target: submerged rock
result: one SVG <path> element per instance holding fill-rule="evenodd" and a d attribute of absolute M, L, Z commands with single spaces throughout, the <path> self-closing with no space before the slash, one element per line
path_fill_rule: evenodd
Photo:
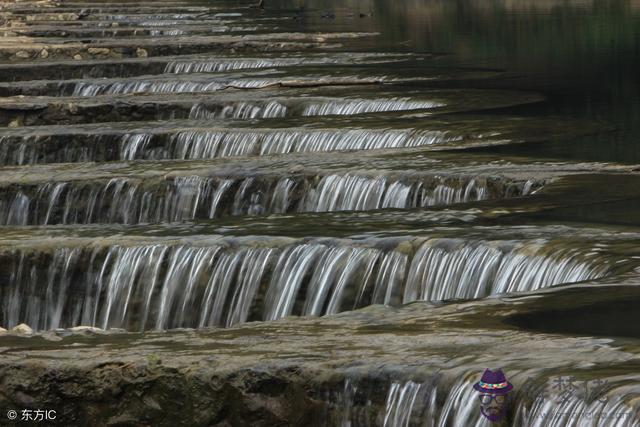
<path fill-rule="evenodd" d="M 104 330 L 100 328 L 91 326 L 81 326 L 83 325 L 69 328 L 70 331 L 75 332 L 91 332 L 95 333 L 104 332 Z"/>
<path fill-rule="evenodd" d="M 22 116 L 21 118 L 20 116 L 15 118 L 9 123 L 8 123 L 7 127 L 12 129 L 20 127 L 23 125 L 22 120 Z"/>
<path fill-rule="evenodd" d="M 87 52 L 92 55 L 109 55 L 111 52 L 111 50 L 107 48 L 88 48 Z"/>
<path fill-rule="evenodd" d="M 54 342 L 61 341 L 63 338 L 60 336 L 54 331 L 51 331 L 44 333 L 40 336 L 44 339 L 48 341 Z"/>
<path fill-rule="evenodd" d="M 33 333 L 33 329 L 27 325 L 23 323 L 20 324 L 12 328 L 11 331 L 12 332 L 19 334 L 26 335 L 32 335 Z"/>

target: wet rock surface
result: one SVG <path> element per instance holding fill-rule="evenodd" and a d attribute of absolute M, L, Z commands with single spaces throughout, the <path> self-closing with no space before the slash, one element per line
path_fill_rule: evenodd
<path fill-rule="evenodd" d="M 473 66 L 447 52 L 390 45 L 370 19 L 377 11 L 259 8 L 251 2 L 137 2 L 13 1 L 0 3 L 0 369 L 0 425 L 9 410 L 54 408 L 59 425 L 341 425 L 346 426 L 485 425 L 473 387 L 485 368 L 502 368 L 514 386 L 504 424 L 519 426 L 635 426 L 640 422 L 639 263 L 639 165 L 545 156 L 537 149 L 551 141 L 571 142 L 613 138 L 619 130 L 610 123 L 546 108 L 559 94 L 549 95 L 506 67 Z"/>
<path fill-rule="evenodd" d="M 367 391 L 368 408 L 373 420 L 388 409 L 387 390 L 391 382 L 412 379 L 417 382 L 436 378 L 440 393 L 452 393 L 460 380 L 476 375 L 487 364 L 497 364 L 511 374 L 511 380 L 518 389 L 570 375 L 585 379 L 610 378 L 611 386 L 640 364 L 637 342 L 525 332 L 509 326 L 512 318 L 539 313 L 552 307 L 560 311 L 588 309 L 590 302 L 577 302 L 575 295 L 585 292 L 583 286 L 516 297 L 446 305 L 442 308 L 418 302 L 399 309 L 378 306 L 320 319 L 284 319 L 267 324 L 255 323 L 232 329 L 159 332 L 144 335 L 118 332 L 84 335 L 74 331 L 55 343 L 43 336 L 0 338 L 0 370 L 3 380 L 3 407 L 22 406 L 34 402 L 55 408 L 70 422 L 108 424 L 116 422 L 149 422 L 162 425 L 207 425 L 222 422 L 259 425 L 298 424 L 324 425 L 344 418 L 349 407 L 328 392 L 346 390 L 349 382 Z M 637 286 L 594 284 L 589 289 L 592 299 L 600 303 L 638 299 Z M 523 392 L 512 402 L 514 414 L 518 408 L 531 407 L 530 397 Z M 456 412 L 439 411 L 442 422 L 456 420 Z M 628 276 L 627 284 L 635 283 L 637 276 Z M 631 406 L 630 410 L 636 417 L 638 408 Z M 459 405 L 475 405 L 461 400 Z M 602 389 L 603 396 L 612 389 Z"/>

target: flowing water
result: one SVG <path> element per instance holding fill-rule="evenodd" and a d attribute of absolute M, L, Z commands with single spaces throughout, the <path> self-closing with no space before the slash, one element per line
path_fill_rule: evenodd
<path fill-rule="evenodd" d="M 473 387 L 472 372 L 457 373 L 463 379 L 448 385 L 443 382 L 445 377 L 442 373 L 417 381 L 408 380 L 390 382 L 386 396 L 381 396 L 368 384 L 360 385 L 357 379 L 348 378 L 336 404 L 339 409 L 340 424 L 344 426 L 366 426 L 375 425 L 405 427 L 417 425 L 428 426 L 464 425 L 469 426 L 490 426 L 495 424 L 481 417 L 477 410 Z M 592 391 L 586 399 L 582 392 L 563 398 L 561 390 L 554 390 L 553 383 L 534 386 L 549 393 L 549 399 L 539 399 L 531 401 L 519 397 L 515 404 L 514 425 L 539 426 L 554 425 L 598 426 L 603 425 L 621 426 L 634 425 L 628 414 L 633 407 L 633 399 L 638 397 L 638 389 L 632 385 L 638 377 L 632 377 L 627 379 L 603 376 L 596 379 L 590 379 L 589 382 L 607 384 Z M 440 407 L 437 402 L 440 397 L 447 403 Z M 372 405 L 372 399 L 381 399 L 378 405 Z M 533 381 L 536 377 L 529 372 L 529 378 Z M 516 376 L 526 373 L 515 372 Z M 362 405 L 363 400 L 368 404 Z"/>
<path fill-rule="evenodd" d="M 554 285 L 600 278 L 621 267 L 613 245 L 589 245 L 583 240 L 567 243 L 547 239 L 485 240 L 441 238 L 343 240 L 324 238 L 305 239 L 227 238 L 210 236 L 206 239 L 161 240 L 148 243 L 103 243 L 81 240 L 72 246 L 6 248 L 1 256 L 4 260 L 2 274 L 13 284 L 2 290 L 3 324 L 26 321 L 34 327 L 45 330 L 82 324 L 108 328 L 112 327 L 138 330 L 183 327 L 229 326 L 249 320 L 273 320 L 293 314 L 318 316 L 375 304 L 400 304 L 420 300 L 434 301 L 477 298 L 506 292 L 529 291 Z"/>
<path fill-rule="evenodd" d="M 174 222 L 199 218 L 214 218 L 226 215 L 258 215 L 274 213 L 303 212 L 358 211 L 392 208 L 413 208 L 455 204 L 511 196 L 524 196 L 539 188 L 542 184 L 531 179 L 523 182 L 481 177 L 453 177 L 434 175 L 423 178 L 416 176 L 406 179 L 391 178 L 383 175 L 373 176 L 360 176 L 347 173 L 321 176 L 275 178 L 271 177 L 223 178 L 212 178 L 197 176 L 176 177 L 170 180 L 148 182 L 132 179 L 114 178 L 104 182 L 48 182 L 18 189 L 14 186 L 5 194 L 6 198 L 0 201 L 0 222 L 7 225 L 118 223 L 124 224 Z"/>
<path fill-rule="evenodd" d="M 0 326 L 9 328 L 25 322 L 38 332 L 85 326 L 141 332 L 188 328 L 228 328 L 251 322 L 269 323 L 291 316 L 338 318 L 343 313 L 380 304 L 399 309 L 421 300 L 440 306 L 547 292 L 577 284 L 585 289 L 575 299 L 589 303 L 589 286 L 640 272 L 638 171 L 640 124 L 640 6 L 636 0 L 519 2 L 476 0 L 468 2 L 362 0 L 348 1 L 267 0 L 264 10 L 248 3 L 221 0 L 155 4 L 103 2 L 59 2 L 44 12 L 32 4 L 13 4 L 6 17 L 20 23 L 0 29 L 10 40 L 0 46 Z M 472 376 L 487 360 L 463 360 L 457 355 L 442 355 L 443 376 L 425 377 L 402 365 L 372 387 L 372 375 L 350 376 L 330 391 L 328 423 L 347 426 L 489 426 L 477 409 Z M 638 380 L 627 366 L 611 372 L 599 367 L 589 374 L 608 383 L 599 393 L 559 400 L 557 390 L 541 400 L 518 394 L 508 410 L 508 423 L 519 426 L 640 426 L 640 416 L 611 419 L 609 415 L 638 409 Z M 510 365 L 512 376 L 530 375 L 538 386 L 550 377 L 541 367 L 531 373 L 521 360 Z"/>

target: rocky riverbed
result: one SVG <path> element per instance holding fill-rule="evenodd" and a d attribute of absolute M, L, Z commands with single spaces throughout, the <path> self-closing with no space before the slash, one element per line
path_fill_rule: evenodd
<path fill-rule="evenodd" d="M 537 4 L 497 2 L 495 15 L 473 8 L 473 21 L 446 33 L 461 39 L 437 39 L 441 25 L 464 18 L 467 8 L 451 15 L 453 5 L 414 5 L 407 16 L 395 2 L 331 3 L 331 11 L 292 0 L 271 2 L 264 8 L 249 1 L 50 1 L 0 1 L 0 327 L 0 424 L 25 423 L 25 411 L 54 410 L 58 425 L 195 425 L 488 426 L 473 387 L 486 368 L 501 368 L 513 386 L 501 424 L 519 426 L 638 426 L 640 421 L 639 166 L 624 148 L 614 155 L 593 155 L 592 144 L 623 144 L 627 123 L 611 120 L 632 114 L 632 108 L 601 112 L 603 101 L 591 92 L 584 107 L 568 103 L 581 79 L 561 82 L 564 58 L 553 56 L 546 70 L 523 68 L 518 54 L 503 63 L 498 53 L 469 42 L 487 36 L 479 28 L 495 28 L 492 16 L 505 16 L 504 28 L 519 34 L 530 28 L 555 29 L 555 14 Z M 577 14 L 565 3 L 557 9 L 578 20 L 599 11 Z M 597 52 L 626 50 L 617 37 Z M 575 49 L 584 53 L 605 39 L 597 37 Z M 578 29 L 594 21 L 572 23 Z M 633 40 L 631 29 L 621 39 Z"/>
<path fill-rule="evenodd" d="M 436 402 L 450 401 L 448 405 L 424 409 L 424 402 L 400 402 L 407 421 L 464 424 L 477 422 L 472 391 L 465 389 L 485 366 L 502 366 L 518 390 L 513 403 L 513 421 L 527 425 L 555 419 L 549 410 L 570 407 L 586 397 L 577 392 L 565 401 L 553 382 L 570 377 L 579 383 L 601 381 L 606 385 L 597 390 L 597 398 L 608 404 L 597 407 L 591 416 L 604 421 L 609 417 L 633 421 L 638 415 L 636 403 L 640 392 L 636 386 L 640 355 L 638 324 L 627 324 L 640 297 L 635 273 L 616 285 L 596 283 L 528 295 L 441 306 L 416 303 L 397 309 L 376 305 L 364 309 L 322 319 L 284 319 L 270 323 L 254 323 L 226 330 L 186 330 L 140 334 L 85 329 L 63 330 L 30 336 L 12 334 L 2 337 L 0 372 L 5 406 L 11 407 L 29 406 L 36 402 L 43 407 L 57 408 L 59 416 L 71 423 L 109 425 L 123 423 L 146 423 L 162 425 L 214 425 L 219 423 L 262 425 L 302 424 L 321 425 L 348 422 L 381 422 L 395 409 L 388 393 L 394 383 L 404 387 L 409 381 L 426 389 L 421 393 L 433 393 Z M 590 320 L 599 306 L 622 305 L 615 318 L 608 318 L 610 330 L 592 331 L 580 330 L 580 324 Z M 537 322 L 555 312 L 573 313 L 569 322 L 549 326 L 548 333 L 534 332 Z M 538 395 L 547 392 L 554 406 L 541 409 Z M 591 299 L 577 299 L 587 288 Z M 606 338 L 619 325 L 616 339 Z M 590 422 L 585 414 L 578 425 Z"/>

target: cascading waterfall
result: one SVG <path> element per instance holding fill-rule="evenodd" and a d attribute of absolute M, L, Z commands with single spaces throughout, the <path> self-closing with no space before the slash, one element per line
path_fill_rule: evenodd
<path fill-rule="evenodd" d="M 434 181 L 421 181 L 413 184 L 408 184 L 401 181 L 390 181 L 385 175 L 372 178 L 347 174 L 347 175 L 331 175 L 323 177 L 315 188 L 310 189 L 302 199 L 299 211 L 325 212 L 323 211 L 368 210 L 386 208 L 397 208 L 424 207 L 473 201 L 478 201 L 488 199 L 491 184 L 474 179 L 449 180 L 444 177 L 434 176 Z M 524 194 L 514 188 L 517 194 Z M 512 192 L 508 190 L 506 194 Z"/>
<path fill-rule="evenodd" d="M 437 426 L 461 426 L 488 427 L 495 424 L 484 418 L 481 414 L 476 391 L 472 388 L 478 374 L 469 372 L 463 374 L 449 386 L 438 378 L 427 380 L 394 381 L 389 385 L 384 404 L 378 411 L 372 410 L 370 396 L 374 391 L 369 388 L 359 386 L 358 381 L 351 379 L 346 380 L 345 391 L 341 400 L 342 424 L 354 427 L 376 425 L 388 427 L 406 427 L 414 425 Z M 579 388 L 568 392 L 550 386 L 545 390 L 539 390 L 531 395 L 521 394 L 515 389 L 511 396 L 513 419 L 507 419 L 509 425 L 538 427 L 547 426 L 553 427 L 580 426 L 596 427 L 600 426 L 633 427 L 640 424 L 638 401 L 640 389 L 637 384 L 637 376 L 598 378 L 594 380 L 607 386 L 586 395 Z M 366 412 L 354 402 L 367 401 Z M 440 403 L 436 398 L 437 394 L 444 397 Z"/>
<path fill-rule="evenodd" d="M 47 144 L 47 140 L 51 137 L 48 135 L 37 135 L 13 136 L 0 136 L 0 164 L 5 165 L 26 165 L 51 162 L 80 162 L 95 161 L 98 156 L 95 141 L 91 140 L 86 143 L 60 143 L 51 149 Z"/>
<path fill-rule="evenodd" d="M 164 73 L 169 74 L 180 74 L 201 73 L 222 72 L 249 69 L 278 68 L 278 67 L 322 65 L 331 64 L 342 64 L 361 63 L 366 60 L 366 64 L 390 62 L 406 59 L 406 55 L 385 55 L 349 53 L 350 54 L 335 54 L 328 56 L 308 57 L 252 58 L 209 58 L 173 61 L 169 62 L 165 68 Z"/>
<path fill-rule="evenodd" d="M 183 74 L 221 72 L 248 69 L 254 69 L 271 68 L 300 65 L 322 64 L 328 62 L 320 58 L 316 59 L 304 58 L 253 58 L 237 59 L 227 58 L 209 59 L 186 61 L 173 61 L 168 63 L 163 73 Z"/>
<path fill-rule="evenodd" d="M 278 238 L 225 238 L 212 236 L 188 243 L 168 242 L 122 245 L 58 247 L 51 252 L 27 248 L 10 248 L 1 253 L 0 275 L 8 279 L 0 290 L 1 324 L 11 326 L 24 321 L 36 329 L 47 329 L 85 324 L 103 328 L 118 327 L 135 330 L 186 327 L 229 326 L 249 320 L 272 320 L 291 315 L 320 315 L 336 313 L 372 304 L 398 304 L 415 300 L 482 297 L 507 291 L 525 291 L 562 283 L 598 278 L 608 273 L 613 261 L 593 247 L 574 248 L 554 241 L 473 241 L 458 239 L 430 239 L 426 240 L 378 239 L 361 243 L 329 239 L 313 239 L 302 241 Z M 477 255 L 465 259 L 462 254 L 470 251 Z"/>
<path fill-rule="evenodd" d="M 238 79 L 217 78 L 207 81 L 178 81 L 174 80 L 166 81 L 129 81 L 106 83 L 79 83 L 75 85 L 72 95 L 80 97 L 91 97 L 101 95 L 115 95 L 148 93 L 154 94 L 212 92 L 223 90 L 229 88 L 243 88 L 247 89 L 268 87 L 277 83 L 278 79 Z"/>
<path fill-rule="evenodd" d="M 157 37 L 160 36 L 180 36 L 188 34 L 188 32 L 184 30 L 180 29 L 165 29 L 159 30 L 153 29 L 148 32 L 149 36 Z M 227 29 L 223 27 L 222 28 L 217 31 L 226 31 Z"/>
<path fill-rule="evenodd" d="M 1 406 L 12 410 L 38 406 L 63 418 L 109 423 L 278 425 L 304 423 L 353 427 L 497 427 L 482 416 L 475 384 L 486 367 L 503 369 L 512 385 L 504 425 L 535 427 L 640 427 L 640 350 L 629 307 L 638 296 L 633 287 L 640 273 L 639 234 L 632 218 L 605 220 L 608 212 L 633 212 L 637 206 L 627 200 L 640 171 L 634 165 L 549 159 L 549 142 L 564 141 L 568 155 L 608 138 L 610 125 L 587 118 L 636 113 L 634 105 L 617 103 L 592 109 L 554 108 L 542 85 L 562 94 L 571 59 L 613 59 L 608 68 L 636 65 L 638 2 L 619 8 L 544 1 L 537 10 L 519 2 L 496 3 L 502 34 L 518 37 L 519 50 L 496 39 L 492 14 L 461 1 L 434 6 L 425 2 L 338 2 L 325 12 L 325 2 L 267 2 L 266 11 L 255 7 L 259 0 L 206 2 L 108 0 L 96 2 L 47 1 L 3 2 L 0 86 L 0 177 L 0 280 Z M 535 59 L 521 55 L 539 27 L 564 36 L 574 26 L 579 34 L 557 49 L 563 63 L 537 47 Z M 426 14 L 436 37 L 426 42 L 415 39 Z M 568 88 L 582 89 L 602 64 L 573 72 L 584 79 Z M 539 141 L 547 147 L 538 156 L 515 146 Z M 631 87 L 623 70 L 612 74 L 619 87 Z M 473 41 L 459 22 L 473 21 Z M 393 30 L 407 44 L 383 40 Z M 568 394 L 557 379 L 576 380 Z M 599 87 L 563 92 L 603 94 Z M 616 20 L 621 28 L 599 28 Z"/>
<path fill-rule="evenodd" d="M 100 20 L 113 21 L 135 22 L 141 20 L 145 20 L 152 21 L 164 26 L 162 21 L 167 20 L 187 20 L 196 18 L 199 15 L 195 13 L 164 13 L 160 14 L 105 14 L 99 15 Z"/>
<path fill-rule="evenodd" d="M 546 399 L 542 398 L 534 399 L 531 405 L 521 404 L 517 406 L 514 423 L 518 425 L 525 425 L 533 427 L 541 427 L 546 426 L 559 427 L 569 425 L 597 427 L 598 426 L 631 427 L 640 425 L 640 394 L 639 378 L 635 376 L 630 378 L 597 378 L 592 381 L 582 381 L 586 385 L 585 390 L 559 390 L 557 395 Z M 603 385 L 590 390 L 588 385 L 594 383 Z"/>
<path fill-rule="evenodd" d="M 395 382 L 391 384 L 387 397 L 383 422 L 383 427 L 409 427 L 414 419 L 423 424 L 433 420 L 432 414 L 436 413 L 436 389 L 429 384 L 419 383 L 411 381 L 403 383 Z"/>
<path fill-rule="evenodd" d="M 227 215 L 258 215 L 274 213 L 301 212 L 355 211 L 391 208 L 413 208 L 485 200 L 492 198 L 520 196 L 540 187 L 543 183 L 531 181 L 519 182 L 502 178 L 440 175 L 393 177 L 382 175 L 372 177 L 351 174 L 321 176 L 296 176 L 279 178 L 261 177 L 241 177 L 237 178 L 217 177 L 181 176 L 164 180 L 144 180 L 117 178 L 106 181 L 53 182 L 8 189 L 0 194 L 0 223 L 7 225 L 117 223 L 131 224 L 144 223 L 175 222 L 200 218 L 214 218 Z"/>
<path fill-rule="evenodd" d="M 219 77 L 201 78 L 189 81 L 176 79 L 168 80 L 161 79 L 105 82 L 77 83 L 73 85 L 72 96 L 83 97 L 91 97 L 99 95 L 156 94 L 183 93 L 202 93 L 219 91 L 231 88 L 240 89 L 260 89 L 278 85 L 301 85 L 306 81 L 313 85 L 320 83 L 334 85 L 368 83 L 385 80 L 384 76 L 377 77 L 375 80 L 354 75 L 340 77 L 322 76 L 303 78 L 287 81 L 287 77 L 239 78 Z M 303 115 L 354 114 L 367 112 L 405 110 L 428 108 L 433 108 L 441 104 L 420 102 L 394 98 L 389 100 L 361 100 L 345 103 L 340 106 L 335 102 L 322 108 L 312 105 L 306 108 Z M 62 85 L 62 93 L 66 91 L 68 86 Z M 339 112 L 329 112 L 334 110 L 339 110 Z"/>
<path fill-rule="evenodd" d="M 83 138 L 81 133 L 64 137 L 53 134 L 36 134 L 20 136 L 0 136 L 0 165 L 23 165 L 43 163 L 125 160 L 202 159 L 245 156 L 261 156 L 302 152 L 316 152 L 350 150 L 368 150 L 418 147 L 459 141 L 461 137 L 445 131 L 408 129 L 316 129 L 293 128 L 289 129 L 252 129 L 180 130 L 173 133 L 131 132 L 122 134 L 110 133 Z"/>
<path fill-rule="evenodd" d="M 477 246 L 470 245 L 463 240 L 446 239 L 431 245 L 424 245 L 415 254 L 407 280 L 403 301 L 461 299 L 470 299 L 483 297 L 487 295 L 511 292 L 528 291 L 550 286 L 554 283 L 563 283 L 574 282 L 592 276 L 593 272 L 591 265 L 581 260 L 582 252 L 574 248 L 557 248 L 550 257 L 545 251 L 539 252 L 533 242 L 523 247 L 504 242 L 505 247 L 481 245 Z M 546 246 L 541 241 L 541 249 Z"/>
<path fill-rule="evenodd" d="M 211 107 L 201 104 L 194 104 L 189 113 L 189 119 L 252 119 L 275 118 L 281 118 L 286 116 L 288 110 L 286 106 L 277 101 L 271 101 L 267 102 L 239 102 L 220 107 Z"/>
<path fill-rule="evenodd" d="M 283 154 L 298 152 L 312 152 L 346 150 L 362 150 L 415 147 L 449 142 L 460 139 L 439 131 L 417 131 L 412 129 L 400 130 L 377 130 L 352 129 L 348 130 L 295 130 L 237 131 L 230 130 L 212 131 L 203 131 L 197 130 L 180 132 L 171 138 L 168 149 L 168 158 L 193 159 L 235 156 Z M 128 151 L 135 156 L 136 151 Z"/>
<path fill-rule="evenodd" d="M 191 108 L 189 119 L 222 119 L 226 118 L 239 119 L 278 118 L 293 116 L 317 116 L 340 115 L 353 115 L 394 111 L 407 111 L 440 108 L 446 104 L 433 101 L 419 101 L 406 98 L 372 99 L 335 99 L 331 98 L 321 99 L 316 98 L 309 100 L 301 99 L 293 103 L 286 101 L 246 101 L 233 103 L 223 106 L 196 104 Z"/>
<path fill-rule="evenodd" d="M 135 160 L 138 153 L 146 151 L 148 145 L 152 138 L 152 135 L 147 133 L 142 133 L 138 134 L 134 133 L 128 133 L 123 136 L 121 141 L 120 148 L 121 158 L 127 160 Z"/>
<path fill-rule="evenodd" d="M 387 427 L 434 426 L 435 419 L 434 414 L 438 414 L 437 397 L 437 375 L 429 382 L 408 381 L 403 382 L 397 381 L 390 383 L 384 402 L 377 402 L 380 398 L 378 391 L 382 384 L 361 384 L 358 379 L 349 377 L 345 378 L 343 390 L 336 394 L 328 393 L 325 398 L 328 402 L 329 418 L 322 421 L 327 425 L 340 425 L 344 427 L 367 427 L 376 426 Z M 334 416 L 331 412 L 332 408 L 336 409 Z"/>
<path fill-rule="evenodd" d="M 432 379 L 426 380 L 393 381 L 387 387 L 386 398 L 376 410 L 371 410 L 370 396 L 378 392 L 367 387 L 358 388 L 358 381 L 350 379 L 348 381 L 353 392 L 343 397 L 340 410 L 343 414 L 342 425 L 347 425 L 353 427 L 367 427 L 373 425 L 388 427 L 430 426 L 463 426 L 488 427 L 492 424 L 481 417 L 477 399 L 470 380 L 457 380 L 449 390 L 443 385 L 439 375 L 435 375 Z M 367 410 L 363 415 L 356 401 L 367 400 Z M 357 419 L 354 414 L 358 415 Z"/>
<path fill-rule="evenodd" d="M 152 21 L 154 20 L 147 20 L 135 22 L 136 25 L 142 27 L 162 27 L 173 26 L 183 24 L 183 22 L 169 19 L 167 19 Z M 104 23 L 97 23 L 97 26 L 111 26 L 110 23 L 106 22 Z"/>
<path fill-rule="evenodd" d="M 314 103 L 305 106 L 302 115 L 305 116 L 347 115 L 351 115 L 367 113 L 409 110 L 430 109 L 444 106 L 446 104 L 432 101 L 416 101 L 409 98 L 391 98 L 389 99 L 357 99 L 335 100 L 328 101 L 324 103 Z"/>
<path fill-rule="evenodd" d="M 0 159 L 2 159 L 1 163 L 5 165 L 16 165 L 33 164 L 37 162 L 38 157 L 36 153 L 35 147 L 39 140 L 38 136 L 30 136 L 21 138 L 19 144 L 11 144 L 12 140 L 8 137 L 4 136 L 0 136 Z"/>

